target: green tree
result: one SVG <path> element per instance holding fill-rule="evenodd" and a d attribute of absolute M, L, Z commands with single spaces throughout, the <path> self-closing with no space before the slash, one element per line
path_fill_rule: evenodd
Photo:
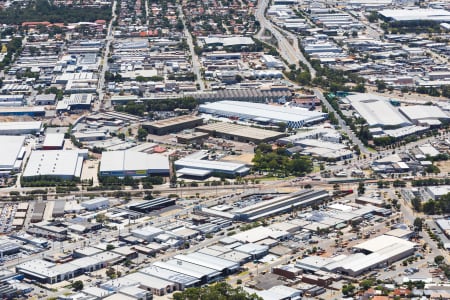
<path fill-rule="evenodd" d="M 72 287 L 75 291 L 79 291 L 83 290 L 84 286 L 83 281 L 79 280 L 75 281 L 74 281 L 72 285 Z"/>
<path fill-rule="evenodd" d="M 423 222 L 422 218 L 416 217 L 413 223 L 413 225 L 416 231 L 422 231 L 423 223 Z"/>
<path fill-rule="evenodd" d="M 363 195 L 365 192 L 365 187 L 364 182 L 359 182 L 357 192 L 358 190 L 358 195 Z"/>
<path fill-rule="evenodd" d="M 434 258 L 434 262 L 438 265 L 442 264 L 443 263 L 445 259 L 442 255 L 439 255 Z"/>
<path fill-rule="evenodd" d="M 377 91 L 381 92 L 385 90 L 387 87 L 386 82 L 383 80 L 376 80 Z"/>
<path fill-rule="evenodd" d="M 148 134 L 147 130 L 146 130 L 142 127 L 138 129 L 137 137 L 139 141 L 146 141 Z"/>
<path fill-rule="evenodd" d="M 420 198 L 416 197 L 415 197 L 411 199 L 411 203 L 413 207 L 414 210 L 418 212 L 422 211 L 421 210 L 421 202 Z"/>

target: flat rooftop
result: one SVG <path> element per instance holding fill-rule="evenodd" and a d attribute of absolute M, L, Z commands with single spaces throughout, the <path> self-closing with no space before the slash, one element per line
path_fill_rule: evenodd
<path fill-rule="evenodd" d="M 231 123 L 223 122 L 217 122 L 197 127 L 197 130 L 201 131 L 214 132 L 247 138 L 251 139 L 274 140 L 286 135 L 284 133 L 268 130 Z"/>
<path fill-rule="evenodd" d="M 157 121 L 144 124 L 144 125 L 151 126 L 156 128 L 160 128 L 182 124 L 187 122 L 196 121 L 202 120 L 202 118 L 200 117 L 189 115 L 182 115 L 184 116 L 180 116 Z"/>

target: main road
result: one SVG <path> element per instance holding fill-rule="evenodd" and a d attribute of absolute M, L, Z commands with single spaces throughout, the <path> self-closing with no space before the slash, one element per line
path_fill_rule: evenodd
<path fill-rule="evenodd" d="M 340 116 L 327 100 L 324 98 L 323 93 L 320 89 L 316 88 L 314 90 L 315 95 L 320 99 L 329 112 L 333 112 L 338 121 L 338 124 L 347 135 L 352 142 L 359 147 L 361 153 L 368 154 L 370 153 L 367 148 L 355 134 L 347 125 L 346 123 Z"/>
<path fill-rule="evenodd" d="M 307 59 L 305 58 L 300 50 L 298 43 L 298 39 L 296 35 L 292 33 L 283 30 L 277 27 L 270 22 L 265 16 L 265 11 L 269 4 L 269 0 L 259 0 L 255 13 L 257 19 L 260 23 L 261 28 L 260 31 L 261 33 L 265 29 L 269 30 L 276 39 L 278 44 L 278 49 L 281 56 L 290 64 L 294 64 L 299 67 L 299 60 L 308 67 L 310 73 L 312 78 L 316 77 L 316 72 Z M 292 42 L 292 44 L 286 37 L 287 35 Z M 257 34 L 256 37 L 260 35 L 261 34 Z"/>
<path fill-rule="evenodd" d="M 187 27 L 185 18 L 182 6 L 180 5 L 178 9 L 179 11 L 179 17 L 183 24 L 183 33 L 186 39 L 186 41 L 189 47 L 189 50 L 191 54 L 191 58 L 193 71 L 196 76 L 196 82 L 199 86 L 201 91 L 205 91 L 205 85 L 201 72 L 201 65 L 198 58 L 197 54 L 195 53 L 193 40 L 192 36 Z"/>
<path fill-rule="evenodd" d="M 108 66 L 108 60 L 110 49 L 111 43 L 113 40 L 113 35 L 112 30 L 113 24 L 117 18 L 116 11 L 117 1 L 112 1 L 112 17 L 108 25 L 104 54 L 102 60 L 101 70 L 98 83 L 98 96 L 100 105 L 96 108 L 101 110 L 104 106 L 104 99 L 105 93 L 104 95 L 105 85 L 105 74 L 107 70 Z M 96 109 L 95 105 L 93 109 Z"/>

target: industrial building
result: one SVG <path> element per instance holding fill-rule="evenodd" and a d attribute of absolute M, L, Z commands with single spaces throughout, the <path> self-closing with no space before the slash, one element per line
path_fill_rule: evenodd
<path fill-rule="evenodd" d="M 143 123 L 142 127 L 147 130 L 148 133 L 153 134 L 160 135 L 164 135 L 181 131 L 186 129 L 190 129 L 194 128 L 203 124 L 203 120 L 202 118 L 190 115 L 185 115 L 152 122 Z"/>
<path fill-rule="evenodd" d="M 3 260 L 3 256 L 6 255 L 8 255 L 15 254 L 20 252 L 20 245 L 18 244 L 5 239 L 1 239 L 0 242 L 0 260 Z"/>
<path fill-rule="evenodd" d="M 171 270 L 159 268 L 155 266 L 151 265 L 151 266 L 141 269 L 139 272 L 172 282 L 176 284 L 176 290 L 183 290 L 190 287 L 194 287 L 200 284 L 200 280 L 188 275 L 175 272 Z"/>
<path fill-rule="evenodd" d="M 214 115 L 265 124 L 274 124 L 285 123 L 288 127 L 295 128 L 299 128 L 308 125 L 320 122 L 326 119 L 327 114 L 308 110 L 303 108 L 293 108 L 257 103 L 234 101 L 220 101 L 217 102 L 200 105 L 199 112 Z"/>
<path fill-rule="evenodd" d="M 225 275 L 234 273 L 238 271 L 240 267 L 238 263 L 221 258 L 216 257 L 201 253 L 196 252 L 185 255 L 176 255 L 174 258 L 178 260 L 213 269 L 218 271 Z"/>
<path fill-rule="evenodd" d="M 101 284 L 100 287 L 106 290 L 111 291 L 115 291 L 120 293 L 125 288 L 130 288 L 137 287 L 144 290 L 149 291 L 156 296 L 163 296 L 174 291 L 175 291 L 175 284 L 172 282 L 140 272 L 135 272 L 137 273 L 132 273 L 125 276 L 110 280 L 106 282 Z M 119 299 L 125 299 L 124 295 L 119 295 Z M 130 299 L 135 299 L 134 297 Z"/>
<path fill-rule="evenodd" d="M 177 143 L 182 144 L 195 144 L 202 145 L 204 141 L 208 139 L 209 135 L 208 133 L 200 132 L 191 132 L 193 133 L 178 134 L 176 135 Z"/>
<path fill-rule="evenodd" d="M 143 240 L 148 242 L 152 242 L 156 236 L 160 235 L 161 234 L 165 232 L 161 229 L 156 227 L 150 226 L 145 226 L 147 227 L 139 228 L 135 229 L 131 231 L 131 234 L 135 237 Z"/>
<path fill-rule="evenodd" d="M 25 136 L 0 136 L 0 176 L 9 175 L 12 171 L 16 172 L 19 171 L 22 165 L 22 160 L 24 156 L 25 152 L 24 144 L 25 142 Z"/>
<path fill-rule="evenodd" d="M 193 97 L 200 103 L 213 102 L 226 100 L 237 101 L 243 101 L 258 102 L 262 103 L 268 101 L 275 101 L 281 98 L 286 98 L 288 101 L 292 96 L 292 92 L 289 90 L 273 90 L 251 89 L 227 89 L 223 90 L 199 92 L 189 95 Z"/>
<path fill-rule="evenodd" d="M 103 252 L 89 256 L 76 259 L 66 263 L 58 264 L 40 259 L 36 259 L 24 262 L 20 264 L 16 265 L 16 272 L 22 274 L 27 278 L 35 280 L 41 283 L 49 283 L 51 284 L 74 278 L 87 272 L 92 272 L 104 268 L 104 267 L 116 264 L 124 260 L 124 256 L 107 251 L 108 252 Z"/>
<path fill-rule="evenodd" d="M 56 94 L 40 94 L 35 96 L 34 103 L 36 105 L 55 105 L 56 103 Z"/>
<path fill-rule="evenodd" d="M 58 200 L 54 201 L 54 204 L 52 213 L 52 217 L 62 217 L 64 216 L 65 208 L 66 201 L 64 200 Z"/>
<path fill-rule="evenodd" d="M 46 112 L 44 108 L 45 107 L 33 107 L 26 106 L 22 107 L 0 107 L 0 116 L 21 116 L 40 117 L 44 117 Z"/>
<path fill-rule="evenodd" d="M 128 206 L 129 209 L 135 211 L 142 213 L 149 213 L 153 211 L 168 207 L 174 205 L 175 205 L 176 201 L 175 198 L 160 197 L 135 204 L 132 204 Z"/>
<path fill-rule="evenodd" d="M 388 98 L 372 94 L 364 93 L 360 94 L 356 94 L 348 95 L 344 100 L 348 101 L 349 103 L 363 119 L 364 118 L 370 127 L 380 127 L 384 129 L 393 128 L 397 128 L 412 125 L 394 106 L 390 104 Z"/>
<path fill-rule="evenodd" d="M 273 141 L 285 136 L 287 135 L 285 133 L 268 130 L 252 127 L 240 125 L 232 123 L 222 122 L 218 122 L 201 126 L 196 128 L 196 130 L 201 132 L 205 132 L 213 136 L 247 143 L 252 142 L 256 144 Z"/>
<path fill-rule="evenodd" d="M 26 102 L 24 95 L 9 95 L 5 94 L 7 95 L 0 95 L 0 106 L 23 106 Z"/>
<path fill-rule="evenodd" d="M 392 236 L 382 235 L 372 239 L 356 245 L 353 248 L 356 253 L 348 255 L 342 255 L 332 258 L 313 256 L 307 257 L 297 262 L 296 266 L 306 272 L 315 272 L 319 270 L 328 271 L 350 276 L 358 276 L 371 270 L 386 266 L 411 255 L 415 252 L 415 244 L 404 239 Z"/>
<path fill-rule="evenodd" d="M 40 121 L 25 121 L 23 122 L 0 122 L 0 135 L 18 135 L 31 134 L 36 135 L 42 132 L 42 122 Z"/>
<path fill-rule="evenodd" d="M 141 152 L 129 150 L 125 150 L 121 151 L 111 151 L 103 152 L 100 165 L 100 176 L 112 176 L 121 177 L 128 176 L 139 177 L 153 175 L 165 175 L 169 174 L 169 162 L 168 157 L 158 153 L 149 154 Z"/>
<path fill-rule="evenodd" d="M 104 197 L 98 197 L 93 199 L 82 202 L 81 205 L 83 207 L 87 210 L 90 211 L 109 208 L 109 199 Z"/>
<path fill-rule="evenodd" d="M 284 196 L 280 196 L 270 200 L 260 202 L 234 211 L 239 219 L 247 221 L 253 221 L 270 216 L 287 212 L 295 208 L 300 208 L 318 204 L 326 200 L 330 197 L 327 191 L 323 190 L 314 190 L 307 189 Z"/>
<path fill-rule="evenodd" d="M 449 192 L 450 194 L 450 185 L 443 185 L 439 186 L 429 186 L 425 187 L 425 191 L 430 195 L 433 200 L 436 200 L 443 196 L 448 194 Z"/>
<path fill-rule="evenodd" d="M 61 100 L 57 103 L 56 110 L 58 112 L 62 112 L 74 110 L 86 109 L 90 109 L 91 105 L 93 101 L 93 95 L 91 94 L 72 94 L 68 97 L 66 97 Z"/>
<path fill-rule="evenodd" d="M 33 151 L 30 156 L 23 174 L 23 179 L 29 179 L 35 177 L 44 176 L 55 177 L 70 180 L 74 178 L 80 178 L 84 159 L 87 155 L 86 151 L 72 150 L 44 150 L 40 151 Z"/>
<path fill-rule="evenodd" d="M 42 221 L 43 219 L 44 212 L 46 207 L 46 203 L 41 202 L 37 202 L 35 205 L 30 221 L 34 223 Z"/>
<path fill-rule="evenodd" d="M 450 11 L 443 9 L 423 8 L 411 7 L 412 8 L 394 9 L 386 9 L 378 11 L 378 14 L 384 19 L 390 21 L 404 22 L 417 21 L 425 21 L 446 22 L 450 22 Z"/>
<path fill-rule="evenodd" d="M 409 106 L 400 107 L 399 110 L 403 115 L 407 117 L 410 121 L 416 125 L 425 125 L 433 127 L 441 125 L 441 122 L 447 122 L 450 120 L 450 116 L 437 106 L 429 105 L 413 105 Z"/>
<path fill-rule="evenodd" d="M 59 150 L 63 149 L 64 143 L 64 134 L 62 133 L 51 133 L 46 135 L 43 144 L 42 149 L 45 150 Z"/>
<path fill-rule="evenodd" d="M 442 231 L 447 237 L 450 237 L 450 219 L 438 219 L 434 221 L 436 222 L 436 223 Z"/>
<path fill-rule="evenodd" d="M 208 160 L 196 158 L 185 157 L 174 162 L 174 165 L 178 176 L 183 176 L 195 178 L 205 178 L 214 174 L 221 174 L 232 177 L 239 176 L 243 176 L 247 175 L 250 170 L 245 164 L 212 160 Z"/>
<path fill-rule="evenodd" d="M 160 261 L 153 263 L 153 266 L 163 269 L 165 269 L 193 277 L 200 281 L 201 285 L 202 284 L 210 283 L 218 280 L 221 276 L 221 272 L 213 269 L 194 264 L 188 262 L 175 259 L 171 259 L 164 262 Z"/>

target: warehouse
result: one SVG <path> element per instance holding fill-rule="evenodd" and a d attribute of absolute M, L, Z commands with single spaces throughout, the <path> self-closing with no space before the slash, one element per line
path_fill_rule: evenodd
<path fill-rule="evenodd" d="M 90 211 L 109 208 L 109 199 L 104 197 L 98 197 L 93 199 L 82 202 L 81 205 L 83 207 L 87 210 Z"/>
<path fill-rule="evenodd" d="M 383 267 L 405 258 L 413 254 L 415 250 L 415 244 L 403 239 L 391 236 L 382 235 L 357 245 L 353 247 L 355 251 L 361 251 L 358 253 L 347 255 L 340 255 L 336 257 L 330 258 L 315 256 L 311 256 L 303 259 L 297 262 L 296 266 L 308 272 L 313 272 L 320 270 L 329 271 L 351 276 L 358 276 L 366 272 Z"/>
<path fill-rule="evenodd" d="M 199 285 L 200 281 L 194 277 L 176 272 L 166 269 L 156 267 L 151 265 L 151 266 L 141 269 L 139 272 L 172 282 L 176 284 L 176 290 L 183 290 L 187 288 L 192 287 Z"/>
<path fill-rule="evenodd" d="M 202 118 L 190 115 L 185 115 L 152 122 L 143 123 L 142 126 L 149 134 L 164 135 L 181 131 L 186 129 L 190 129 L 194 128 L 203 124 L 203 120 Z"/>
<path fill-rule="evenodd" d="M 43 219 L 44 212 L 46 207 L 46 203 L 41 202 L 37 202 L 35 205 L 31 218 L 31 222 L 35 223 L 38 222 L 42 221 Z"/>
<path fill-rule="evenodd" d="M 20 170 L 22 163 L 22 159 L 25 153 L 24 142 L 25 144 L 25 136 L 0 136 L 0 175 L 9 175 L 12 170 L 16 172 Z"/>
<path fill-rule="evenodd" d="M 32 134 L 36 135 L 40 133 L 42 129 L 42 122 L 40 121 L 27 121 L 23 122 L 0 122 L 0 135 L 15 135 Z"/>
<path fill-rule="evenodd" d="M 213 136 L 247 143 L 252 142 L 256 144 L 273 141 L 286 136 L 286 134 L 279 132 L 257 128 L 230 123 L 222 122 L 218 122 L 202 126 L 196 128 L 196 130 L 201 132 L 205 132 Z"/>
<path fill-rule="evenodd" d="M 0 239 L 0 260 L 3 260 L 3 256 L 5 255 L 9 255 L 19 253 L 21 248 L 20 245 L 10 241 L 2 239 L 1 241 Z"/>
<path fill-rule="evenodd" d="M 195 144 L 202 145 L 204 141 L 208 139 L 209 135 L 208 133 L 198 132 L 191 132 L 193 133 L 179 134 L 176 135 L 177 143 L 182 144 Z"/>
<path fill-rule="evenodd" d="M 445 113 L 442 109 L 436 106 L 430 105 L 413 105 L 409 106 L 401 107 L 399 109 L 401 113 L 405 116 L 412 122 L 416 125 L 427 125 L 434 126 L 441 125 L 441 122 L 447 122 L 450 120 L 450 116 Z"/>
<path fill-rule="evenodd" d="M 161 234 L 165 232 L 159 228 L 150 226 L 145 226 L 147 227 L 139 228 L 135 229 L 131 231 L 132 235 L 137 238 L 142 239 L 148 242 L 152 242 L 156 236 L 160 235 Z"/>
<path fill-rule="evenodd" d="M 50 133 L 52 134 L 47 134 L 43 143 L 42 149 L 45 150 L 59 150 L 63 149 L 64 143 L 64 134 L 62 133 Z"/>
<path fill-rule="evenodd" d="M 284 196 L 277 197 L 273 199 L 257 203 L 235 211 L 234 212 L 240 220 L 253 221 L 263 218 L 287 212 L 297 207 L 301 208 L 321 203 L 329 198 L 328 192 L 324 190 L 311 190 L 307 189 Z"/>
<path fill-rule="evenodd" d="M 442 9 L 418 8 L 415 7 L 410 9 L 387 9 L 379 11 L 378 13 L 383 19 L 391 21 L 403 22 L 414 21 L 425 21 L 446 22 L 450 22 L 450 12 L 446 10 Z"/>
<path fill-rule="evenodd" d="M 158 296 L 163 296 L 174 291 L 175 289 L 175 284 L 169 281 L 165 280 L 140 272 L 136 272 L 127 275 L 123 277 L 116 278 L 101 284 L 100 287 L 109 291 L 118 291 L 124 288 L 137 286 L 143 289 L 151 291 L 153 295 Z M 122 294 L 121 298 L 125 298 Z"/>
<path fill-rule="evenodd" d="M 433 200 L 436 200 L 443 196 L 448 194 L 449 192 L 450 194 L 450 185 L 444 185 L 440 186 L 429 186 L 425 187 L 425 191 L 430 195 Z"/>
<path fill-rule="evenodd" d="M 176 202 L 175 198 L 160 197 L 139 203 L 130 205 L 128 208 L 131 210 L 136 211 L 142 213 L 149 213 L 153 211 L 165 208 L 176 204 Z"/>
<path fill-rule="evenodd" d="M 449 237 L 450 237 L 450 219 L 436 219 L 435 222 L 446 236 Z"/>
<path fill-rule="evenodd" d="M 111 176 L 122 177 L 126 176 L 141 177 L 152 175 L 165 175 L 169 174 L 169 162 L 168 157 L 158 153 L 149 154 L 141 152 L 126 150 L 121 151 L 111 151 L 103 152 L 100 165 L 100 176 Z"/>
<path fill-rule="evenodd" d="M 91 105 L 93 101 L 93 95 L 91 94 L 72 94 L 68 97 L 66 97 L 58 102 L 56 107 L 56 111 L 58 112 L 62 112 L 74 110 L 86 109 L 90 109 Z"/>
<path fill-rule="evenodd" d="M 40 94 L 35 96 L 34 103 L 36 105 L 55 105 L 56 103 L 56 94 Z"/>
<path fill-rule="evenodd" d="M 252 259 L 258 259 L 263 257 L 268 254 L 269 248 L 269 246 L 251 243 L 245 243 L 247 244 L 240 245 L 234 248 L 234 250 L 238 251 L 251 256 Z"/>
<path fill-rule="evenodd" d="M 300 128 L 304 126 L 320 122 L 326 119 L 327 114 L 308 110 L 309 109 L 297 108 L 293 108 L 257 103 L 234 101 L 220 101 L 217 102 L 200 105 L 199 112 L 226 117 L 267 124 L 275 124 L 284 123 L 291 128 Z"/>
<path fill-rule="evenodd" d="M 0 106 L 23 106 L 26 102 L 24 95 L 0 95 Z"/>
<path fill-rule="evenodd" d="M 244 164 L 220 161 L 198 159 L 186 157 L 176 161 L 174 164 L 177 171 L 177 175 L 198 178 L 205 178 L 214 174 L 223 174 L 229 176 L 243 176 L 247 175 L 250 169 Z"/>
<path fill-rule="evenodd" d="M 259 102 L 276 101 L 281 98 L 288 100 L 292 98 L 292 93 L 289 89 L 283 90 L 272 90 L 250 89 L 224 89 L 226 90 L 209 91 L 194 93 L 190 95 L 196 99 L 200 103 L 213 102 L 226 100 L 237 101 Z M 226 53 L 227 56 L 231 53 Z M 240 58 L 240 53 L 238 53 L 238 54 Z M 206 54 L 207 56 L 211 54 Z"/>
<path fill-rule="evenodd" d="M 187 275 L 195 278 L 200 281 L 201 284 L 211 283 L 217 280 L 221 277 L 221 272 L 208 268 L 190 263 L 183 261 L 175 259 L 171 259 L 164 262 L 159 261 L 152 264 L 155 266 L 162 269 L 166 269 L 175 272 Z"/>
<path fill-rule="evenodd" d="M 364 118 L 370 127 L 380 127 L 384 129 L 391 128 L 397 128 L 412 125 L 395 107 L 390 104 L 388 98 L 376 95 L 365 93 L 357 94 L 348 95 L 346 99 L 361 117 Z"/>
<path fill-rule="evenodd" d="M 62 217 L 64 216 L 65 208 L 66 201 L 64 200 L 58 200 L 54 201 L 54 204 L 52 213 L 52 217 Z"/>
<path fill-rule="evenodd" d="M 44 176 L 55 177 L 68 180 L 76 178 L 80 178 L 83 165 L 84 158 L 86 154 L 84 151 L 72 150 L 45 150 L 41 151 L 33 151 L 31 154 L 26 167 L 23 173 L 23 179 L 30 179 L 34 177 Z"/>
<path fill-rule="evenodd" d="M 201 253 L 195 252 L 185 255 L 176 255 L 174 258 L 182 261 L 205 267 L 216 270 L 220 272 L 224 275 L 232 274 L 238 271 L 240 267 L 239 264 L 222 258 L 215 257 Z"/>
<path fill-rule="evenodd" d="M 21 116 L 40 117 L 44 117 L 46 112 L 44 108 L 45 107 L 31 107 L 28 106 L 24 107 L 0 107 L 0 116 Z"/>

